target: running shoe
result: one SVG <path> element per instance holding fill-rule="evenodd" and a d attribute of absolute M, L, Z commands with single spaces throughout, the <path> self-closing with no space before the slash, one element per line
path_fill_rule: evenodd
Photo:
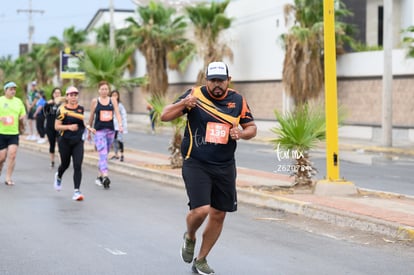
<path fill-rule="evenodd" d="M 54 187 L 56 191 L 61 191 L 62 187 L 61 182 L 62 184 L 62 179 L 58 177 L 58 172 L 56 172 L 55 175 L 54 183 Z"/>
<path fill-rule="evenodd" d="M 183 244 L 181 248 L 181 258 L 182 258 L 184 262 L 189 263 L 193 260 L 195 244 L 196 242 L 197 241 L 187 238 L 187 232 L 185 232 L 183 238 L 184 239 Z"/>
<path fill-rule="evenodd" d="M 46 139 L 44 138 L 39 138 L 37 141 L 38 144 L 42 144 L 46 143 Z"/>
<path fill-rule="evenodd" d="M 120 158 L 120 161 L 123 162 L 124 161 L 124 157 L 123 154 Z"/>
<path fill-rule="evenodd" d="M 106 176 L 102 178 L 102 183 L 104 187 L 104 189 L 109 189 L 110 187 L 110 183 L 111 183 L 110 179 Z"/>
<path fill-rule="evenodd" d="M 95 184 L 99 186 L 102 186 L 102 180 L 103 180 L 102 176 L 98 176 L 95 180 Z"/>
<path fill-rule="evenodd" d="M 84 198 L 80 191 L 79 190 L 75 190 L 74 194 L 72 198 L 72 200 L 77 201 L 82 201 Z"/>
<path fill-rule="evenodd" d="M 205 275 L 210 275 L 215 274 L 214 270 L 213 269 L 209 267 L 205 258 L 203 258 L 199 260 L 198 261 L 196 257 L 193 262 L 192 271 L 195 273 Z"/>

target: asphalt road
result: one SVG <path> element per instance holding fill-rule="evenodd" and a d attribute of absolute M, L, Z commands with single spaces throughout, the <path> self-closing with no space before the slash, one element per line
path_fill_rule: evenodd
<path fill-rule="evenodd" d="M 191 274 L 190 265 L 183 263 L 178 254 L 185 225 L 184 220 L 187 209 L 184 189 L 167 186 L 157 183 L 114 173 L 110 175 L 113 182 L 111 190 L 104 190 L 93 183 L 96 175 L 96 167 L 84 165 L 82 189 L 85 199 L 82 203 L 71 200 L 73 190 L 71 169 L 63 176 L 63 189 L 60 193 L 53 190 L 53 179 L 54 171 L 49 169 L 48 155 L 21 149 L 18 154 L 18 160 L 14 176 L 15 186 L 0 185 L 0 274 L 26 275 L 95 274 L 155 275 L 160 274 Z M 365 233 L 336 228 L 298 216 L 244 205 L 240 205 L 239 211 L 228 215 L 222 235 L 208 259 L 217 274 L 270 274 L 411 274 L 414 269 L 414 247 L 405 243 L 391 243 Z"/>
<path fill-rule="evenodd" d="M 340 151 L 340 177 L 352 182 L 358 187 L 402 194 L 414 196 L 414 168 L 414 157 L 400 156 L 388 156 L 378 153 Z M 236 155 L 236 161 L 238 166 L 270 172 L 273 171 L 288 174 L 288 172 L 281 171 L 280 167 L 287 164 L 291 164 L 290 160 L 279 160 L 275 151 L 273 145 L 246 141 L 240 141 L 237 148 Z M 172 135 L 168 133 L 161 133 L 154 135 L 141 131 L 134 130 L 125 135 L 125 144 L 126 148 L 133 148 L 146 151 L 161 153 L 169 155 L 168 146 Z M 315 150 L 310 153 L 311 159 L 318 172 L 315 179 L 323 179 L 326 175 L 326 159 L 325 152 L 320 150 Z"/>

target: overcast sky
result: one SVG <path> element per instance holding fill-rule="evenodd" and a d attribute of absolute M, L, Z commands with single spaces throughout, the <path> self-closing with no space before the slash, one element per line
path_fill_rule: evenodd
<path fill-rule="evenodd" d="M 32 12 L 32 24 L 34 27 L 34 33 L 32 39 L 32 43 L 45 43 L 52 36 L 56 36 L 61 40 L 63 35 L 63 30 L 74 25 L 76 30 L 85 29 L 88 24 L 97 11 L 102 8 L 109 8 L 110 0 L 73 0 L 69 1 L 53 0 L 31 0 L 32 6 L 32 10 L 43 11 L 43 13 L 36 12 Z M 18 10 L 29 10 L 29 6 L 30 0 L 9 0 L 1 2 L 0 9 L 0 58 L 11 54 L 13 59 L 18 57 L 19 43 L 28 43 L 29 31 L 29 12 L 18 12 Z M 130 0 L 113 0 L 114 9 L 127 9 L 136 10 L 136 5 Z"/>

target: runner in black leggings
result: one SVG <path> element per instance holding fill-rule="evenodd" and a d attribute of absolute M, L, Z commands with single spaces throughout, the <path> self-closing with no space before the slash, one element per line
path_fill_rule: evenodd
<path fill-rule="evenodd" d="M 49 146 L 50 159 L 51 163 L 50 162 L 50 167 L 53 168 L 55 163 L 55 150 L 58 133 L 55 129 L 55 122 L 56 114 L 58 107 L 59 104 L 58 99 L 61 98 L 61 89 L 57 87 L 52 90 L 52 99 L 50 99 L 44 107 L 43 109 L 46 120 L 46 134 L 48 138 Z"/>
<path fill-rule="evenodd" d="M 69 167 L 71 157 L 73 160 L 73 165 L 74 173 L 73 177 L 74 187 L 74 194 L 72 198 L 73 200 L 80 201 L 84 199 L 84 198 L 80 191 L 80 188 L 82 176 L 82 165 L 84 153 L 84 133 L 85 129 L 84 116 L 84 110 L 83 106 L 78 105 L 78 92 L 77 88 L 72 86 L 66 90 L 66 104 L 59 107 L 56 115 L 55 128 L 59 133 L 59 138 L 58 143 L 61 162 L 57 172 L 56 171 L 54 186 L 57 191 L 61 190 L 61 185 L 62 177 L 67 168 Z"/>

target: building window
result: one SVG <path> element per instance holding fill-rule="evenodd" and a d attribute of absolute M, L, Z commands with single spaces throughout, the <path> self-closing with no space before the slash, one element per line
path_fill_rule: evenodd
<path fill-rule="evenodd" d="M 383 46 L 383 27 L 384 23 L 383 21 L 384 13 L 383 6 L 379 6 L 378 9 L 378 46 Z"/>

